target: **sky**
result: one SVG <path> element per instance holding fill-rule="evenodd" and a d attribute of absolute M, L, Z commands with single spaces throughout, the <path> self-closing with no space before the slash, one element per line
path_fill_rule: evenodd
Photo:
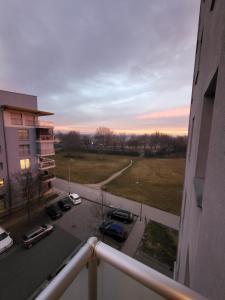
<path fill-rule="evenodd" d="M 0 0 L 0 89 L 38 95 L 38 104 L 40 109 L 54 112 L 52 119 L 55 124 L 55 129 L 63 131 L 77 130 L 83 133 L 91 133 L 101 126 L 108 127 L 119 133 L 132 133 L 139 134 L 157 131 L 170 133 L 175 135 L 187 133 L 189 109 L 190 103 L 199 10 L 199 1 L 193 0 L 70 0 L 41 0 L 37 1 L 25 0 Z"/>

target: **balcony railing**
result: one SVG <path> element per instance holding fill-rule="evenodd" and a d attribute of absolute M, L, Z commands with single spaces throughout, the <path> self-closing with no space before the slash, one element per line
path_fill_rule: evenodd
<path fill-rule="evenodd" d="M 202 300 L 206 298 L 186 287 L 154 270 L 145 265 L 99 241 L 95 238 L 90 238 L 79 251 L 65 266 L 43 291 L 37 296 L 36 300 L 54 300 L 58 299 L 69 300 L 75 299 L 86 300 L 115 300 L 132 300 L 136 299 L 147 300 L 160 300 L 164 299 L 177 300 Z"/>
<path fill-rule="evenodd" d="M 55 155 L 55 152 L 53 140 L 51 144 L 49 140 L 49 143 L 38 143 L 37 146 L 37 154 L 40 156 L 48 156 Z"/>
<path fill-rule="evenodd" d="M 35 126 L 38 128 L 53 128 L 54 127 L 54 123 L 49 121 L 37 121 Z"/>
<path fill-rule="evenodd" d="M 54 141 L 54 136 L 52 135 L 39 135 L 37 139 L 38 142 L 45 141 Z"/>
<path fill-rule="evenodd" d="M 44 170 L 48 169 L 56 167 L 55 166 L 55 160 L 49 159 L 42 159 L 39 163 L 39 170 Z"/>

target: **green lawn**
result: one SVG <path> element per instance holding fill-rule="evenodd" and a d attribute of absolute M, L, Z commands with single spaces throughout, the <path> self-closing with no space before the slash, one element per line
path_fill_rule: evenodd
<path fill-rule="evenodd" d="M 106 179 L 114 173 L 121 169 L 127 165 L 128 165 L 131 159 L 127 156 L 106 155 L 94 154 L 82 153 L 79 155 L 72 155 L 72 158 L 66 157 L 64 153 L 57 153 L 54 158 L 56 161 L 56 176 L 68 180 L 68 170 L 70 164 L 71 174 L 71 181 L 78 182 L 84 184 L 91 184 L 100 182 Z"/>
<path fill-rule="evenodd" d="M 146 227 L 142 244 L 142 250 L 146 253 L 160 261 L 170 266 L 171 267 L 173 267 L 174 262 L 176 259 L 177 245 L 178 237 L 178 233 L 177 231 L 162 225 L 156 222 L 151 221 Z"/>
<path fill-rule="evenodd" d="M 107 191 L 108 191 L 114 194 L 138 201 L 165 211 L 180 215 L 184 175 L 185 163 L 185 159 L 150 159 L 140 158 L 135 161 L 132 168 L 130 168 L 118 178 L 106 185 Z"/>

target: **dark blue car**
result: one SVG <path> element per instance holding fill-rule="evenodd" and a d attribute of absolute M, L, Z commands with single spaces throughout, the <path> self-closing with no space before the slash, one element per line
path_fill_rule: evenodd
<path fill-rule="evenodd" d="M 100 232 L 103 234 L 110 236 L 114 239 L 118 241 L 118 242 L 122 242 L 126 240 L 127 238 L 127 231 L 125 230 L 123 225 L 112 221 L 104 221 L 99 228 Z"/>

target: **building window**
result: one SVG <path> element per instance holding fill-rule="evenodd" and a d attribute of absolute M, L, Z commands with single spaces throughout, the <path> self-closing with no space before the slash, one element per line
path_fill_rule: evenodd
<path fill-rule="evenodd" d="M 12 113 L 10 114 L 11 118 L 11 124 L 14 125 L 23 125 L 23 123 L 22 114 L 20 113 Z"/>
<path fill-rule="evenodd" d="M 191 155 L 192 145 L 193 135 L 194 127 L 195 119 L 195 115 L 192 119 L 191 126 L 190 138 L 189 151 L 188 157 L 190 161 Z"/>
<path fill-rule="evenodd" d="M 218 69 L 212 79 L 210 83 L 204 96 L 203 103 L 201 118 L 201 122 L 200 131 L 198 151 L 197 158 L 196 173 L 195 171 L 194 185 L 196 196 L 197 207 L 202 207 L 203 194 L 204 190 L 204 182 L 207 165 L 208 156 L 210 141 L 213 116 L 214 101 L 216 92 Z"/>
<path fill-rule="evenodd" d="M 30 163 L 30 159 L 22 159 L 21 161 L 20 159 L 20 164 L 21 170 L 31 169 L 30 168 L 31 164 Z"/>
<path fill-rule="evenodd" d="M 202 30 L 200 41 L 198 39 L 197 44 L 196 52 L 199 52 L 197 53 L 196 53 L 197 61 L 197 65 L 196 67 L 197 71 L 195 75 L 195 79 L 194 81 L 196 86 L 198 80 L 199 74 L 200 65 L 201 57 L 202 48 L 203 40 L 203 35 L 204 31 Z"/>
<path fill-rule="evenodd" d="M 4 179 L 2 178 L 0 178 L 0 187 L 3 187 L 4 185 Z"/>
<path fill-rule="evenodd" d="M 35 116 L 31 115 L 25 115 L 25 125 L 28 126 L 34 126 L 35 124 Z"/>
<path fill-rule="evenodd" d="M 21 156 L 25 156 L 30 155 L 30 145 L 28 144 L 24 145 L 19 145 L 19 155 Z"/>
<path fill-rule="evenodd" d="M 3 170 L 3 162 L 0 162 L 0 170 Z"/>
<path fill-rule="evenodd" d="M 20 129 L 18 130 L 19 140 L 29 140 L 29 130 L 27 129 Z"/>
<path fill-rule="evenodd" d="M 215 0 L 212 0 L 211 4 L 210 11 L 213 11 L 215 4 Z"/>

